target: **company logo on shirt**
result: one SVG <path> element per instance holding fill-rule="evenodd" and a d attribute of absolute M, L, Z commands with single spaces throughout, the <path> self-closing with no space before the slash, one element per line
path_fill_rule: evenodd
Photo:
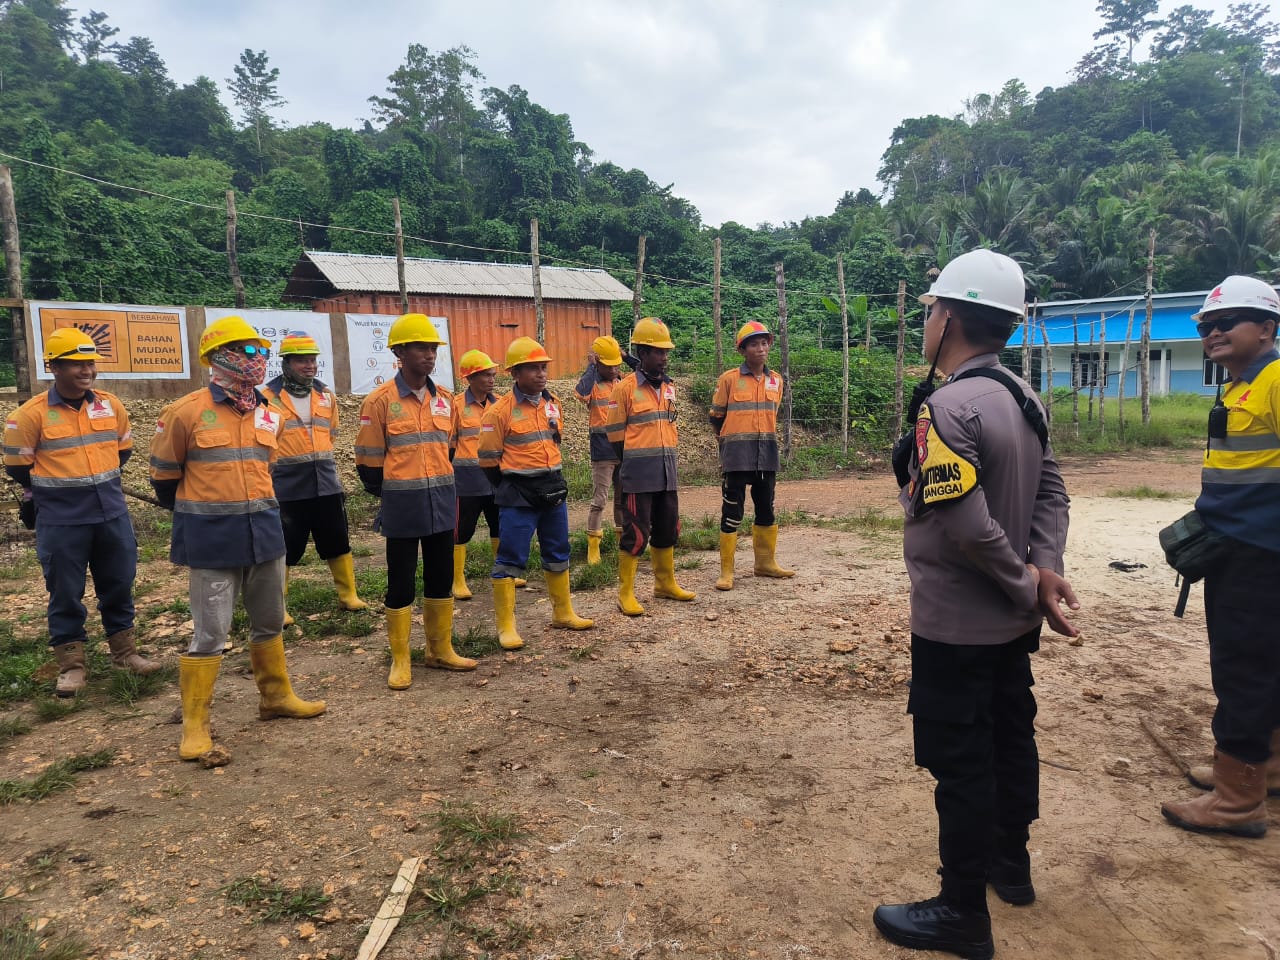
<path fill-rule="evenodd" d="M 443 396 L 437 396 L 434 400 L 432 406 L 433 414 L 437 416 L 448 416 L 450 413 L 450 405 L 448 400 Z"/>
<path fill-rule="evenodd" d="M 89 406 L 88 411 L 88 419 L 93 420 L 114 417 L 114 411 L 110 403 L 102 399 L 98 398 L 93 401 Z"/>
<path fill-rule="evenodd" d="M 216 422 L 217 416 L 213 410 L 207 409 L 201 412 L 200 419 L 206 424 L 211 424 Z"/>

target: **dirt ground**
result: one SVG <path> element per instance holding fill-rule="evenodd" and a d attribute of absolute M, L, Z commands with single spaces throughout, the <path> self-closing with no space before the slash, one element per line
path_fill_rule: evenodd
<path fill-rule="evenodd" d="M 116 747 L 117 761 L 43 801 L 0 807 L 0 903 L 88 939 L 101 958 L 352 958 L 403 857 L 439 858 L 433 818 L 443 804 L 465 802 L 515 819 L 527 833 L 491 856 L 490 871 L 512 874 L 510 892 L 474 903 L 468 928 L 446 929 L 422 916 L 436 902 L 419 889 L 381 957 L 601 957 L 888 958 L 914 955 L 883 942 L 870 923 L 875 904 L 933 895 L 937 880 L 931 778 L 913 765 L 905 683 L 908 673 L 907 586 L 897 532 L 792 524 L 780 536 L 779 559 L 799 572 L 794 581 L 755 580 L 745 548 L 733 592 L 716 593 L 714 553 L 679 578 L 699 595 L 691 605 L 652 600 L 647 569 L 639 580 L 648 615 L 634 622 L 618 614 L 608 589 L 579 595 L 576 607 L 598 624 L 587 634 L 548 630 L 547 595 L 536 580 L 518 599 L 525 650 L 487 657 L 473 675 L 415 669 L 411 690 L 388 692 L 382 628 L 358 644 L 291 640 L 289 660 L 299 692 L 326 697 L 330 709 L 318 720 L 258 722 L 253 684 L 242 652 L 224 662 L 213 713 L 216 734 L 234 760 L 214 771 L 177 760 L 176 689 L 119 711 L 81 711 L 0 746 L 0 777 L 30 777 L 67 752 Z M 1036 904 L 1016 909 L 991 898 L 998 958 L 1275 958 L 1280 947 L 1280 828 L 1258 841 L 1201 837 L 1165 825 L 1158 802 L 1191 790 L 1139 724 L 1145 715 L 1187 759 L 1209 756 L 1212 701 L 1199 588 L 1183 622 L 1171 616 L 1176 591 L 1157 547 L 1156 530 L 1188 509 L 1199 480 L 1195 453 L 1066 464 L 1073 505 L 1067 571 L 1081 597 L 1081 643 L 1048 634 L 1036 658 L 1043 819 L 1032 828 Z M 872 473 L 779 486 L 779 507 L 828 518 L 896 508 L 888 478 Z M 319 884 L 334 898 L 316 920 L 260 923 L 217 891 L 254 873 L 288 885 Z M 483 593 L 458 607 L 457 631 L 492 622 L 491 603 Z M 682 492 L 682 512 L 691 519 L 717 510 L 717 489 Z M 1178 494 L 1173 500 L 1106 496 L 1141 485 Z M 177 658 L 179 637 L 159 643 L 165 660 Z M 1128 573 L 1109 567 L 1112 560 L 1146 564 Z M 151 574 L 182 580 L 160 563 Z"/>

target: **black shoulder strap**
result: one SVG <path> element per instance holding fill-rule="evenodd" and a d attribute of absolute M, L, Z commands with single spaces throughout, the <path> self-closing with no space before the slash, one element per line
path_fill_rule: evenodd
<path fill-rule="evenodd" d="M 1024 418 L 1036 434 L 1043 451 L 1048 445 L 1048 430 L 1043 416 L 1034 400 L 1026 395 L 1014 378 L 1000 369 L 992 367 L 976 367 L 962 372 L 953 379 L 958 380 L 973 377 L 981 377 L 1001 383 L 1015 400 Z"/>

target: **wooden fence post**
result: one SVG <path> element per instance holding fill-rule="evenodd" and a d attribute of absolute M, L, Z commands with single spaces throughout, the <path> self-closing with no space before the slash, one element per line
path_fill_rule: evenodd
<path fill-rule="evenodd" d="M 1083 367 L 1081 362 L 1078 323 L 1078 314 L 1073 314 L 1072 396 L 1072 421 L 1076 438 L 1079 439 L 1079 398 Z"/>
<path fill-rule="evenodd" d="M 1120 377 L 1118 386 L 1119 433 L 1123 441 L 1125 433 L 1125 417 L 1124 404 L 1128 365 L 1128 360 L 1131 343 L 1131 335 L 1136 308 L 1130 308 L 1121 358 Z"/>
<path fill-rule="evenodd" d="M 777 262 L 774 267 L 779 311 L 779 336 L 784 390 L 783 399 L 783 428 L 784 432 L 783 451 L 783 459 L 789 462 L 792 448 L 792 425 L 793 413 L 789 358 L 788 316 L 786 299 L 784 266 L 782 262 Z"/>
<path fill-rule="evenodd" d="M 633 289 L 633 326 L 641 319 L 643 284 L 644 275 L 643 271 L 646 255 L 646 245 L 647 237 L 643 234 L 639 236 L 635 278 Z"/>
<path fill-rule="evenodd" d="M 1054 389 L 1054 373 L 1052 348 L 1047 329 L 1047 323 L 1042 317 L 1040 326 L 1044 350 L 1044 360 L 1042 365 L 1045 372 L 1046 384 L 1046 389 L 1044 397 L 1044 404 L 1046 413 L 1047 427 L 1051 434 L 1053 423 Z"/>
<path fill-rule="evenodd" d="M 715 374 L 718 375 L 723 370 L 724 362 L 722 335 L 721 271 L 722 257 L 721 237 L 717 236 L 714 240 L 713 247 L 713 321 L 715 340 Z"/>
<path fill-rule="evenodd" d="M 900 280 L 897 297 L 897 318 L 898 322 L 895 379 L 895 403 L 896 419 L 894 436 L 901 436 L 904 426 L 903 422 L 904 418 L 903 402 L 904 394 L 903 374 L 904 360 L 905 328 L 905 302 L 906 284 L 905 280 Z"/>
<path fill-rule="evenodd" d="M 400 203 L 398 197 L 393 197 L 392 201 L 394 221 L 398 287 L 400 297 L 402 314 L 407 314 L 409 310 L 405 268 L 404 243 Z"/>
<path fill-rule="evenodd" d="M 25 401 L 30 398 L 31 375 L 25 315 L 22 305 L 23 289 L 18 222 L 10 168 L 6 165 L 0 165 L 0 224 L 3 241 L 9 298 L 16 300 L 18 305 L 11 308 L 12 360 L 13 358 L 17 399 Z"/>
<path fill-rule="evenodd" d="M 841 411 L 842 433 L 842 455 L 847 457 L 849 441 L 849 382 L 850 378 L 849 361 L 849 332 L 847 300 L 843 264 L 843 253 L 837 255 L 837 273 L 841 313 L 842 345 L 842 392 Z"/>
<path fill-rule="evenodd" d="M 1153 310 L 1153 286 L 1154 254 L 1156 233 L 1154 229 L 1150 231 L 1146 281 L 1145 302 L 1146 308 L 1140 341 L 1139 356 L 1139 364 L 1142 422 L 1144 426 L 1150 424 L 1150 341 Z"/>
<path fill-rule="evenodd" d="M 238 265 L 236 232 L 237 218 L 235 203 L 235 194 L 233 190 L 226 190 L 226 196 L 227 214 L 226 245 L 229 267 L 229 273 L 233 288 L 236 308 L 242 310 L 245 306 L 245 291 Z"/>
<path fill-rule="evenodd" d="M 1108 380 L 1107 361 L 1106 318 L 1104 313 L 1100 313 L 1099 342 L 1099 368 L 1101 380 L 1099 395 L 1099 438 L 1105 437 L 1105 402 Z"/>
<path fill-rule="evenodd" d="M 546 347 L 545 338 L 545 313 L 542 298 L 540 275 L 539 232 L 538 219 L 534 217 L 531 221 L 531 249 L 532 283 L 536 322 L 536 338 L 538 343 Z"/>

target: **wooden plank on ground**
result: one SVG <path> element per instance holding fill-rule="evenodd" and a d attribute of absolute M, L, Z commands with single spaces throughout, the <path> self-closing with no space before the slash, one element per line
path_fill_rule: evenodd
<path fill-rule="evenodd" d="M 385 946 L 404 913 L 405 909 L 424 858 L 416 857 L 403 860 L 389 893 L 382 903 L 358 952 L 356 960 L 374 960 Z"/>

